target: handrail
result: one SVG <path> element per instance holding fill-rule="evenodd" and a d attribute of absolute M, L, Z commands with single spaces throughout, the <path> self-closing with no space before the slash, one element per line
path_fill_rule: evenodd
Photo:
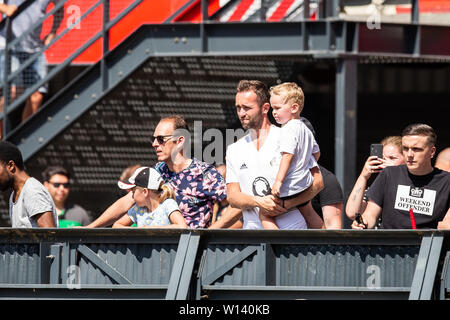
<path fill-rule="evenodd" d="M 30 65 L 46 50 L 72 30 L 72 26 L 68 26 L 40 51 L 31 55 L 14 73 L 9 75 L 10 55 L 8 51 L 32 30 L 43 23 L 48 17 L 62 8 L 68 0 L 64 0 L 55 7 L 28 30 L 18 38 L 10 42 L 6 38 L 5 55 L 5 73 L 3 76 L 4 81 L 3 85 L 4 99 L 4 109 L 2 114 L 0 114 L 0 120 L 5 119 L 3 127 L 3 139 L 6 139 L 11 133 L 7 116 L 25 102 L 28 97 L 40 87 L 49 81 L 64 68 L 67 66 L 96 41 L 102 37 L 108 36 L 109 30 L 119 22 L 124 17 L 139 5 L 144 0 L 137 0 L 132 3 L 120 13 L 111 22 L 109 19 L 109 6 L 110 0 L 99 0 L 88 9 L 77 21 L 78 24 L 102 4 L 103 4 L 103 16 L 108 13 L 108 17 L 103 17 L 101 31 L 97 33 L 92 37 L 82 46 L 72 54 L 61 64 L 52 69 L 45 78 L 38 81 L 28 88 L 18 97 L 13 101 L 9 101 L 9 92 L 10 88 L 9 83 L 13 79 Z M 0 27 L 4 24 L 10 27 L 12 20 L 29 6 L 34 0 L 28 0 L 22 4 L 14 15 L 5 19 L 4 22 L 0 22 Z M 102 59 L 109 51 L 109 47 L 103 49 Z M 106 77 L 106 70 L 102 69 L 102 77 Z"/>
<path fill-rule="evenodd" d="M 110 290 L 122 290 L 130 295 L 147 290 L 160 299 L 183 299 L 194 298 L 227 299 L 231 297 L 267 299 L 275 296 L 288 299 L 307 298 L 386 298 L 433 299 L 432 293 L 439 289 L 435 282 L 443 269 L 440 263 L 449 249 L 449 231 L 429 230 L 219 230 L 147 229 L 143 228 L 125 229 L 38 229 L 0 228 L 0 246 L 14 263 L 2 264 L 7 267 L 1 270 L 0 297 L 18 298 L 29 297 L 34 287 L 46 294 L 33 296 L 37 298 L 48 298 L 63 294 L 76 299 L 72 289 L 75 284 L 85 298 L 112 298 Z M 89 295 L 90 287 L 105 291 L 97 296 Z M 136 268 L 156 276 L 137 276 Z M 79 270 L 79 283 L 74 283 L 73 272 Z M 19 277 L 19 269 L 32 276 L 28 278 Z M 30 259 L 23 259 L 24 252 Z"/>

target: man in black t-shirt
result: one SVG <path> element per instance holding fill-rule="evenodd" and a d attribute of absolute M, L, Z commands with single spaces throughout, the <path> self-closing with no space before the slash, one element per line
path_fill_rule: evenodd
<path fill-rule="evenodd" d="M 353 221 L 352 229 L 374 228 L 378 217 L 382 214 L 382 228 L 389 229 L 436 228 L 439 222 L 450 217 L 450 173 L 432 167 L 431 160 L 435 154 L 436 135 L 430 126 L 423 124 L 413 124 L 404 129 L 402 135 L 402 150 L 406 161 L 406 165 L 387 167 L 381 172 L 372 185 L 368 193 L 369 202 L 363 214 L 361 222 Z"/>
<path fill-rule="evenodd" d="M 319 167 L 323 176 L 324 188 L 311 200 L 312 206 L 317 213 L 323 220 L 326 229 L 342 229 L 343 196 L 343 191 L 335 175 L 331 172 L 319 164 Z"/>
<path fill-rule="evenodd" d="M 308 218 L 316 214 L 323 220 L 322 228 L 329 229 L 342 229 L 343 196 L 343 191 L 335 175 L 331 172 L 319 164 L 319 168 L 322 174 L 324 187 L 311 201 L 312 208 L 316 212 L 310 212 L 310 214 L 304 216 L 308 224 L 308 228 L 315 228 L 311 226 L 312 222 Z M 300 117 L 300 119 L 312 133 L 315 139 L 317 140 L 316 133 L 310 121 L 304 117 Z M 308 211 L 308 206 L 302 208 L 303 215 L 307 209 Z"/>

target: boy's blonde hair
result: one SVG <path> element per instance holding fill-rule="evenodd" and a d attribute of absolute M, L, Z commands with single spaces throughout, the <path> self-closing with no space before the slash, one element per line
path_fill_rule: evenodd
<path fill-rule="evenodd" d="M 289 102 L 298 104 L 299 108 L 299 115 L 302 111 L 304 106 L 304 101 L 305 99 L 303 91 L 296 83 L 292 82 L 287 82 L 274 86 L 270 88 L 270 95 L 276 95 L 282 97 L 284 100 L 284 104 Z"/>

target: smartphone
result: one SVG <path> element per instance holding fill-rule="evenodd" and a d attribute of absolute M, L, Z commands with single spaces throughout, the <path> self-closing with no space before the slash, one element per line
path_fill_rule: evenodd
<path fill-rule="evenodd" d="M 381 144 L 371 144 L 370 149 L 370 155 L 372 156 L 376 156 L 381 159 L 383 158 L 383 145 Z"/>

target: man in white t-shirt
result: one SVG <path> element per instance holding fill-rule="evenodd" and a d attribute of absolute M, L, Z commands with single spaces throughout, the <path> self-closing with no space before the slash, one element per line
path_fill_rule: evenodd
<path fill-rule="evenodd" d="M 24 170 L 24 165 L 22 156 L 19 149 L 14 145 L 5 141 L 0 141 L 0 190 L 5 191 L 11 188 L 13 191 L 10 197 L 9 205 L 9 209 L 11 224 L 13 228 L 32 228 L 36 227 L 49 228 L 53 228 L 58 227 L 58 220 L 54 203 L 51 196 L 45 187 L 37 180 L 29 176 Z"/>
<path fill-rule="evenodd" d="M 228 147 L 226 156 L 227 168 L 227 189 L 228 201 L 232 207 L 243 209 L 243 229 L 263 229 L 259 217 L 259 210 L 263 209 L 269 215 L 276 218 L 276 223 L 280 229 L 306 229 L 306 222 L 295 207 L 312 199 L 323 187 L 323 181 L 320 171 L 317 166 L 310 169 L 314 178 L 313 185 L 297 196 L 283 201 L 270 194 L 270 187 L 273 183 L 277 172 L 281 154 L 277 151 L 278 147 L 277 143 L 280 135 L 280 128 L 270 124 L 268 113 L 270 108 L 269 97 L 269 92 L 265 84 L 259 81 L 242 80 L 237 87 L 236 102 L 237 114 L 244 130 L 249 130 L 248 134 Z M 305 217 L 307 221 L 312 221 Z"/>

